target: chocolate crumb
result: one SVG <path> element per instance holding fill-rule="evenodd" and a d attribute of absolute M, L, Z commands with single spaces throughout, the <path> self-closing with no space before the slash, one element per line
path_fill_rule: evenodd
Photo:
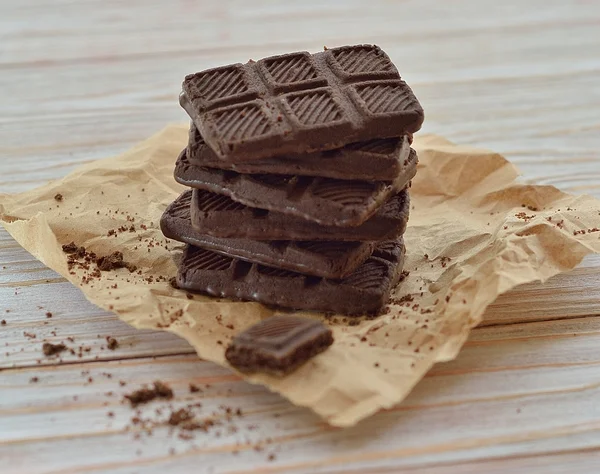
<path fill-rule="evenodd" d="M 7 324 L 6 320 L 3 319 L 0 323 L 3 327 L 4 326 Z"/>
<path fill-rule="evenodd" d="M 72 254 L 77 252 L 79 249 L 79 247 L 73 242 L 71 242 L 71 243 L 63 245 L 62 248 L 63 252 L 68 254 Z"/>
<path fill-rule="evenodd" d="M 117 269 L 122 268 L 127 265 L 123 260 L 123 255 L 120 251 L 116 251 L 108 256 L 102 257 L 97 260 L 97 265 L 99 270 L 104 271 L 111 271 Z"/>
<path fill-rule="evenodd" d="M 30 383 L 37 383 L 39 380 L 40 379 L 36 376 L 35 376 L 30 379 Z"/>
<path fill-rule="evenodd" d="M 194 416 L 188 409 L 183 408 L 171 413 L 168 421 L 168 425 L 177 426 L 185 422 L 192 420 Z"/>
<path fill-rule="evenodd" d="M 152 388 L 144 388 L 136 391 L 124 397 L 132 404 L 130 405 L 134 408 L 141 404 L 148 403 L 156 398 L 173 399 L 173 390 L 161 381 L 155 381 Z"/>
<path fill-rule="evenodd" d="M 125 267 L 127 268 L 130 273 L 134 273 L 138 268 L 136 265 L 128 263 L 124 263 Z"/>
<path fill-rule="evenodd" d="M 42 348 L 44 355 L 49 357 L 50 356 L 58 354 L 62 352 L 68 348 L 63 344 L 61 343 L 57 344 L 53 344 L 47 342 L 43 344 Z"/>
<path fill-rule="evenodd" d="M 107 342 L 107 346 L 109 350 L 113 350 L 113 351 L 119 347 L 119 343 L 118 342 L 115 338 L 111 336 L 107 336 L 106 338 Z"/>
<path fill-rule="evenodd" d="M 190 393 L 196 393 L 201 391 L 201 389 L 199 387 L 192 383 L 189 384 L 189 389 Z"/>
<path fill-rule="evenodd" d="M 48 318 L 52 318 L 53 316 L 54 315 L 50 312 L 46 312 L 46 317 Z"/>
<path fill-rule="evenodd" d="M 58 202 L 62 202 L 63 200 L 63 195 L 59 193 L 57 193 L 54 197 L 54 199 Z"/>

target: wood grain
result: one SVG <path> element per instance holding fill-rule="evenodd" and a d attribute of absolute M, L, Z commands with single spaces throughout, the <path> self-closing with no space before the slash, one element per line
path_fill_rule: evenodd
<path fill-rule="evenodd" d="M 0 327 L 0 458 L 4 472 L 203 472 L 438 473 L 598 471 L 600 439 L 600 351 L 600 256 L 587 257 L 577 270 L 546 282 L 524 285 L 497 299 L 456 360 L 436 366 L 403 404 L 347 430 L 332 430 L 308 411 L 294 406 L 262 388 L 244 383 L 228 371 L 199 360 L 187 343 L 166 333 L 135 330 L 87 302 L 79 291 L 33 258 L 0 229 L 0 316 L 7 324 Z M 388 52 L 427 109 L 425 132 L 439 133 L 454 141 L 502 152 L 521 168 L 524 181 L 555 185 L 569 191 L 600 196 L 600 37 L 600 5 L 587 1 L 530 0 L 524 3 L 481 1 L 333 1 L 327 2 L 219 1 L 27 0 L 0 4 L 0 192 L 20 192 L 65 175 L 78 165 L 122 151 L 170 122 L 188 120 L 176 103 L 183 75 L 207 67 L 290 51 L 361 42 L 377 42 Z M 124 394 L 156 379 L 167 381 L 177 393 L 172 408 L 200 402 L 199 415 L 224 420 L 224 426 L 184 441 L 163 425 L 135 440 L 134 412 L 121 400 Z M 52 359 L 41 357 L 42 341 L 64 342 L 76 352 Z M 220 405 L 243 409 L 244 416 L 228 423 Z M 143 410 L 151 417 L 158 406 L 168 415 L 170 402 L 158 402 Z M 107 350 L 105 336 L 115 336 L 121 343 L 116 351 Z M 189 394 L 190 381 L 204 388 L 202 393 Z"/>

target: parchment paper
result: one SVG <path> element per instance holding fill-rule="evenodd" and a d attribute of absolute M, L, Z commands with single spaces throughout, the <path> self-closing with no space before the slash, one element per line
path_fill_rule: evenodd
<path fill-rule="evenodd" d="M 396 291 L 388 313 L 376 319 L 363 319 L 355 326 L 342 316 L 325 319 L 334 330 L 335 345 L 287 378 L 279 379 L 261 375 L 246 377 L 250 382 L 263 384 L 299 405 L 309 407 L 334 426 L 350 426 L 380 409 L 397 405 L 435 362 L 454 359 L 472 327 L 480 323 L 484 310 L 498 295 L 522 283 L 545 279 L 575 267 L 587 253 L 600 252 L 600 201 L 588 196 L 570 196 L 553 187 L 515 184 L 516 168 L 500 155 L 453 144 L 437 136 L 417 137 L 414 145 L 419 154 L 420 167 L 411 189 L 413 208 L 405 239 L 408 251 L 405 269 L 411 273 Z M 19 195 L 0 195 L 0 217 L 8 232 L 29 252 L 83 290 L 89 300 L 137 328 L 162 328 L 185 338 L 195 347 L 200 357 L 225 366 L 224 350 L 232 335 L 263 318 L 273 315 L 274 311 L 256 303 L 233 302 L 197 296 L 190 300 L 183 291 L 175 290 L 165 281 L 176 274 L 176 262 L 183 246 L 164 239 L 158 225 L 163 210 L 183 190 L 172 178 L 176 156 L 186 144 L 188 126 L 171 126 L 120 156 L 86 164 L 63 179 Z M 101 280 L 82 284 L 83 269 L 70 274 L 61 246 L 72 241 L 102 256 L 120 249 L 126 260 L 139 268 L 141 275 L 124 269 L 102 273 Z M 135 230 L 108 235 L 108 230 L 135 225 Z M 61 203 L 54 199 L 57 192 L 63 195 Z"/>

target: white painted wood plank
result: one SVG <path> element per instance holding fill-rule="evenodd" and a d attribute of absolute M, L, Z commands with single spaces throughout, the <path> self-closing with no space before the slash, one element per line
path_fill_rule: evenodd
<path fill-rule="evenodd" d="M 260 387 L 245 384 L 226 370 L 197 360 L 193 355 L 158 359 L 149 364 L 144 360 L 103 362 L 5 371 L 0 388 L 9 395 L 0 410 L 4 428 L 0 436 L 0 454 L 26 472 L 51 472 L 66 468 L 67 472 L 126 472 L 143 468 L 145 473 L 166 470 L 185 472 L 200 464 L 208 472 L 257 472 L 273 467 L 274 472 L 365 472 L 375 469 L 426 466 L 431 464 L 484 465 L 496 458 L 532 455 L 556 451 L 589 449 L 600 445 L 600 413 L 597 402 L 600 380 L 600 356 L 597 350 L 586 352 L 587 347 L 597 347 L 600 334 L 600 317 L 579 320 L 586 327 L 577 338 L 559 335 L 565 332 L 561 321 L 535 325 L 527 324 L 475 330 L 474 342 L 468 345 L 455 362 L 437 365 L 402 405 L 347 430 L 330 429 L 308 411 L 288 405 L 284 400 Z M 204 406 L 198 411 L 206 416 L 224 404 L 245 413 L 244 417 L 235 419 L 236 433 L 227 431 L 227 423 L 220 438 L 212 431 L 198 434 L 193 441 L 182 441 L 161 427 L 138 440 L 123 430 L 135 412 L 119 402 L 125 392 L 158 378 L 170 384 L 175 391 L 174 408 L 196 400 Z M 152 412 L 157 406 L 168 412 L 168 402 L 157 402 L 143 410 L 147 417 L 163 419 Z M 253 444 L 272 438 L 274 442 L 262 454 L 253 451 Z M 187 385 L 191 381 L 202 387 L 211 384 L 203 394 L 189 394 Z M 547 361 L 545 366 L 531 366 L 531 358 Z M 64 456 L 69 447 L 76 448 L 77 456 Z M 278 458 L 272 463 L 266 458 L 272 451 Z M 97 445 L 103 445 L 102 456 L 95 455 Z M 555 342 L 555 336 L 561 338 L 561 348 Z M 254 431 L 246 428 L 253 424 L 259 425 Z M 124 388 L 119 385 L 120 379 L 128 383 Z M 179 454 L 170 456 L 171 447 Z M 489 341 L 484 333 L 495 335 Z M 33 375 L 40 380 L 31 384 Z M 528 349 L 530 358 L 523 356 Z"/>

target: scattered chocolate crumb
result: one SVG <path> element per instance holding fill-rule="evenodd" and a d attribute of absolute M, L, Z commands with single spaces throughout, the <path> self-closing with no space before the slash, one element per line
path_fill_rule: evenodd
<path fill-rule="evenodd" d="M 268 457 L 268 461 L 271 462 L 273 462 L 276 458 L 275 454 L 270 454 Z"/>
<path fill-rule="evenodd" d="M 104 271 L 111 271 L 117 269 L 122 268 L 126 266 L 126 264 L 123 260 L 123 255 L 120 251 L 116 251 L 108 256 L 101 257 L 97 261 L 97 265 L 99 270 Z"/>
<path fill-rule="evenodd" d="M 527 222 L 528 222 L 536 216 L 534 215 L 528 215 L 524 212 L 518 212 L 520 213 L 516 213 L 515 216 L 516 217 Z"/>
<path fill-rule="evenodd" d="M 192 420 L 194 416 L 189 409 L 182 408 L 171 413 L 168 420 L 168 424 L 174 426 L 178 426 L 185 422 Z"/>
<path fill-rule="evenodd" d="M 138 405 L 147 403 L 157 398 L 172 399 L 173 397 L 173 390 L 161 381 L 155 381 L 152 388 L 146 388 L 140 389 L 124 397 L 130 402 L 132 407 L 137 407 Z"/>
<path fill-rule="evenodd" d="M 59 193 L 57 193 L 54 197 L 54 199 L 58 202 L 62 202 L 63 200 L 63 195 Z"/>
<path fill-rule="evenodd" d="M 39 380 L 40 379 L 36 376 L 35 376 L 30 379 L 30 383 L 37 383 Z"/>
<path fill-rule="evenodd" d="M 76 253 L 79 249 L 79 247 L 73 242 L 71 242 L 71 243 L 63 245 L 62 248 L 63 252 L 69 254 Z"/>
<path fill-rule="evenodd" d="M 120 386 L 125 386 L 126 384 L 126 382 L 122 380 L 120 380 L 119 383 Z"/>
<path fill-rule="evenodd" d="M 107 347 L 109 350 L 113 350 L 113 351 L 119 347 L 119 343 L 118 342 L 115 338 L 111 336 L 107 336 L 106 338 L 107 342 Z"/>
<path fill-rule="evenodd" d="M 190 393 L 196 393 L 201 391 L 201 389 L 199 387 L 192 383 L 189 384 L 189 389 Z"/>
<path fill-rule="evenodd" d="M 36 334 L 35 334 L 28 332 L 24 331 L 26 332 L 23 332 L 23 335 L 29 339 L 35 339 L 37 337 Z"/>
<path fill-rule="evenodd" d="M 191 293 L 186 293 L 186 295 L 187 299 L 191 300 L 194 299 L 194 295 L 190 294 Z"/>
<path fill-rule="evenodd" d="M 124 264 L 126 268 L 127 268 L 130 273 L 134 273 L 139 268 L 135 265 L 130 263 L 125 262 L 127 263 Z"/>
<path fill-rule="evenodd" d="M 46 317 L 48 318 L 52 318 L 53 316 L 54 315 L 50 312 L 46 312 Z"/>
<path fill-rule="evenodd" d="M 406 294 L 399 299 L 394 301 L 395 304 L 401 304 L 407 302 L 412 302 L 414 301 L 414 297 L 410 294 Z"/>
<path fill-rule="evenodd" d="M 173 277 L 169 279 L 169 282 L 172 288 L 176 289 L 180 289 L 177 283 L 176 277 Z"/>
<path fill-rule="evenodd" d="M 7 324 L 6 320 L 3 319 L 0 323 L 0 325 L 5 326 Z"/>
<path fill-rule="evenodd" d="M 68 348 L 63 344 L 61 343 L 57 344 L 53 344 L 47 342 L 43 344 L 42 348 L 44 355 L 49 357 L 50 356 L 58 354 L 62 352 Z"/>

